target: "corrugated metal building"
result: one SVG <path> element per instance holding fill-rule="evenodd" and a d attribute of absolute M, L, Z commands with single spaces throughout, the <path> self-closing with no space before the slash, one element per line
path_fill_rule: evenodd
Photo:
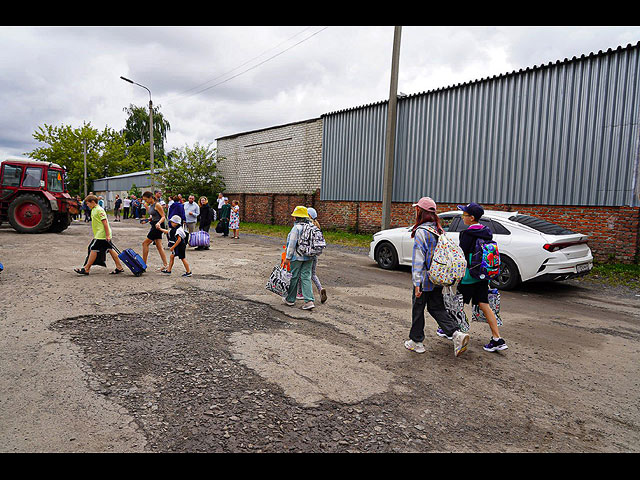
<path fill-rule="evenodd" d="M 394 172 L 393 202 L 411 202 L 428 194 L 440 203 L 477 201 L 486 204 L 640 206 L 639 192 L 640 43 L 615 49 L 548 64 L 399 99 Z M 321 199 L 331 201 L 382 201 L 382 191 L 387 101 L 323 115 Z"/>
<path fill-rule="evenodd" d="M 115 194 L 120 195 L 120 199 L 129 193 L 134 184 L 143 192 L 151 188 L 151 183 L 150 170 L 132 173 L 98 179 L 93 182 L 93 187 L 92 191 L 97 195 L 103 196 L 105 200 L 105 205 L 107 209 L 112 209 L 114 204 Z"/>

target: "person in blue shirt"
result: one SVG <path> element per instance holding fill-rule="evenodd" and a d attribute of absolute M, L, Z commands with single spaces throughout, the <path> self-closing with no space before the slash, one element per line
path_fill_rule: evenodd
<path fill-rule="evenodd" d="M 454 346 L 454 356 L 458 356 L 466 351 L 469 340 L 469 335 L 460 331 L 460 327 L 446 309 L 443 298 L 442 287 L 434 285 L 429 279 L 428 274 L 434 252 L 438 242 L 438 236 L 431 232 L 426 227 L 435 230 L 440 235 L 444 234 L 439 218 L 436 213 L 437 205 L 430 197 L 422 197 L 414 206 L 416 210 L 416 221 L 412 229 L 411 235 L 414 240 L 412 263 L 412 280 L 413 284 L 412 301 L 412 324 L 408 340 L 404 343 L 406 348 L 417 353 L 425 353 L 425 348 L 423 344 L 425 323 L 424 312 L 426 306 L 429 313 L 436 321 L 447 338 L 453 340 Z"/>
<path fill-rule="evenodd" d="M 173 196 L 173 203 L 169 207 L 168 215 L 170 219 L 176 215 L 181 216 L 183 226 L 186 222 L 186 217 L 183 204 L 180 200 L 179 196 Z"/>

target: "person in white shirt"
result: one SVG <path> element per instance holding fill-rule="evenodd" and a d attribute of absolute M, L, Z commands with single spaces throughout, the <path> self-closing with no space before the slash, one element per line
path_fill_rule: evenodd
<path fill-rule="evenodd" d="M 127 194 L 123 200 L 123 217 L 124 219 L 128 219 L 131 202 L 131 200 Z"/>
<path fill-rule="evenodd" d="M 189 234 L 195 233 L 196 228 L 197 216 L 201 213 L 198 205 L 195 201 L 195 197 L 191 194 L 188 199 L 188 202 L 184 204 L 184 208 L 186 220 L 186 223 Z"/>
<path fill-rule="evenodd" d="M 217 218 L 220 218 L 220 211 L 225 202 L 225 198 L 222 193 L 219 193 L 217 200 Z"/>

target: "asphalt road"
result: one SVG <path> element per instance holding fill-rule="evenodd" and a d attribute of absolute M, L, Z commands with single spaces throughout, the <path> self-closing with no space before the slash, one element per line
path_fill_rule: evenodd
<path fill-rule="evenodd" d="M 90 226 L 77 221 L 62 234 L 19 235 L 5 225 L 0 228 L 0 260 L 6 267 L 0 278 L 0 452 L 640 452 L 640 297 L 638 292 L 588 287 L 579 283 L 532 284 L 502 295 L 502 333 L 510 349 L 495 354 L 481 350 L 491 334 L 486 324 L 472 322 L 470 350 L 455 359 L 451 342 L 435 336 L 436 323 L 428 317 L 426 353 L 419 355 L 404 349 L 411 321 L 411 283 L 409 270 L 383 271 L 370 261 L 363 249 L 330 246 L 320 259 L 318 273 L 330 297 L 311 312 L 285 305 L 263 287 L 272 269 L 279 261 L 283 240 L 246 234 L 239 240 L 214 236 L 210 251 L 187 251 L 194 277 L 182 279 L 183 267 L 177 263 L 171 276 L 161 275 L 158 252 L 150 251 L 148 272 L 141 277 L 108 274 L 109 269 L 95 267 L 86 278 L 72 272 L 83 263 L 91 236 Z M 140 251 L 148 227 L 129 221 L 112 224 L 116 245 Z"/>

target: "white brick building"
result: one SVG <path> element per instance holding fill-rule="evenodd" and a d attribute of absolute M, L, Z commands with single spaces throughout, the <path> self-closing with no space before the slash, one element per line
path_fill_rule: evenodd
<path fill-rule="evenodd" d="M 321 188 L 322 142 L 322 118 L 314 119 L 223 137 L 217 139 L 218 168 L 225 181 L 227 192 L 242 193 L 303 194 L 312 194 Z"/>

